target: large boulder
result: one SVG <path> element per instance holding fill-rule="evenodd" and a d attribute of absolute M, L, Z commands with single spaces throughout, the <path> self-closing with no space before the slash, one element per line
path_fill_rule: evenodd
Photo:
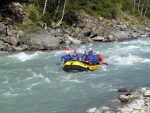
<path fill-rule="evenodd" d="M 82 31 L 85 37 L 89 37 L 91 34 L 91 30 L 88 28 L 84 28 L 83 31 Z"/>
<path fill-rule="evenodd" d="M 13 37 L 6 36 L 8 37 L 0 37 L 0 41 L 1 40 L 6 43 L 10 43 L 9 44 L 17 46 L 18 42 L 17 38 L 12 36 Z"/>
<path fill-rule="evenodd" d="M 12 51 L 13 50 L 11 45 L 9 43 L 5 43 L 5 51 Z"/>
<path fill-rule="evenodd" d="M 144 94 L 145 97 L 150 97 L 150 90 L 146 90 Z"/>
<path fill-rule="evenodd" d="M 94 41 L 103 41 L 104 39 L 104 37 L 100 36 L 98 36 L 91 39 Z"/>
<path fill-rule="evenodd" d="M 51 50 L 60 48 L 60 45 L 61 39 L 53 36 L 47 31 L 43 30 L 40 30 L 34 33 L 27 34 L 27 38 L 31 39 L 29 41 L 29 45 L 27 45 L 31 47 L 31 50 L 33 45 L 34 45 L 34 49 L 49 50 L 49 49 Z"/>
<path fill-rule="evenodd" d="M 6 31 L 6 26 L 2 23 L 0 23 L 0 36 L 6 36 L 7 32 Z"/>
<path fill-rule="evenodd" d="M 64 31 L 60 28 L 56 28 L 58 29 L 51 29 L 50 31 L 51 35 L 55 36 L 56 37 L 62 37 L 64 35 Z"/>
<path fill-rule="evenodd" d="M 65 36 L 69 39 L 68 40 L 73 44 L 77 44 L 75 45 L 80 44 L 81 44 L 81 41 L 73 38 L 68 35 Z"/>
<path fill-rule="evenodd" d="M 128 88 L 120 88 L 119 87 L 118 92 L 132 92 L 132 89 Z"/>
<path fill-rule="evenodd" d="M 5 50 L 5 43 L 4 42 L 0 40 L 0 50 L 3 51 Z"/>

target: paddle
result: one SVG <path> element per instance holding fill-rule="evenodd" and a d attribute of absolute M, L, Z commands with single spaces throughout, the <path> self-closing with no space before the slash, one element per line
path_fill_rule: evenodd
<path fill-rule="evenodd" d="M 61 65 L 61 63 L 59 62 L 57 62 L 56 65 Z"/>
<path fill-rule="evenodd" d="M 66 47 L 61 50 L 67 51 L 72 50 L 68 47 Z"/>
<path fill-rule="evenodd" d="M 108 65 L 108 63 L 104 62 L 99 62 L 105 65 Z"/>

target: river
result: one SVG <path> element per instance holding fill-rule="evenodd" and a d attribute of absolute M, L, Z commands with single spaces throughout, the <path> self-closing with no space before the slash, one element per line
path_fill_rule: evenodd
<path fill-rule="evenodd" d="M 95 107 L 107 106 L 111 106 L 114 104 L 109 101 L 117 97 L 117 89 L 123 87 L 129 87 L 133 89 L 142 86 L 150 86 L 150 38 L 141 38 L 141 39 L 129 41 L 130 42 L 118 42 L 104 43 L 98 42 L 76 46 L 71 46 L 72 49 L 84 50 L 86 48 L 92 47 L 95 52 L 99 50 L 105 61 L 109 64 L 108 66 L 104 65 L 100 66 L 96 71 L 90 72 L 68 73 L 63 71 L 61 66 L 56 65 L 57 62 L 60 62 L 60 57 L 64 54 L 64 51 L 53 51 L 51 52 L 47 51 L 43 52 L 39 51 L 33 52 L 21 52 L 5 54 L 0 53 L 0 113 L 85 113 L 87 109 Z"/>

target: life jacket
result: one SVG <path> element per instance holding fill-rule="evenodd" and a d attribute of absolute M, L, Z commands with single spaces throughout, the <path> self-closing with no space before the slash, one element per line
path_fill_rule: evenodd
<path fill-rule="evenodd" d="M 77 54 L 74 54 L 73 56 L 73 60 L 77 60 L 78 58 Z"/>
<path fill-rule="evenodd" d="M 74 54 L 78 54 L 76 50 L 75 49 Z"/>
<path fill-rule="evenodd" d="M 89 56 L 93 56 L 93 51 L 89 51 L 88 54 Z"/>
<path fill-rule="evenodd" d="M 81 58 L 84 56 L 81 54 L 78 55 L 80 59 Z"/>
<path fill-rule="evenodd" d="M 65 61 L 67 61 L 71 60 L 71 56 L 70 55 L 66 55 L 66 57 Z"/>
<path fill-rule="evenodd" d="M 83 61 L 83 54 L 78 54 L 78 57 L 79 61 Z"/>
<path fill-rule="evenodd" d="M 88 61 L 88 55 L 85 55 L 85 61 Z"/>
<path fill-rule="evenodd" d="M 99 62 L 102 62 L 103 61 L 103 57 L 101 55 L 97 55 L 99 59 Z"/>

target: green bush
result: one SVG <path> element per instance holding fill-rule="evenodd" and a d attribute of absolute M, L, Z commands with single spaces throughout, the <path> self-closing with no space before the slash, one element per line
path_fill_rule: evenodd
<path fill-rule="evenodd" d="M 53 15 L 47 12 L 42 16 L 42 21 L 48 25 L 46 26 L 51 26 L 53 19 L 54 18 Z"/>
<path fill-rule="evenodd" d="M 38 18 L 38 14 L 37 16 L 38 12 L 37 7 L 33 5 L 29 5 L 28 8 L 28 16 L 33 22 L 37 22 Z"/>
<path fill-rule="evenodd" d="M 37 19 L 38 17 L 37 18 L 37 13 L 33 11 L 30 11 L 29 16 L 29 18 L 34 22 L 35 22 L 39 19 Z"/>

